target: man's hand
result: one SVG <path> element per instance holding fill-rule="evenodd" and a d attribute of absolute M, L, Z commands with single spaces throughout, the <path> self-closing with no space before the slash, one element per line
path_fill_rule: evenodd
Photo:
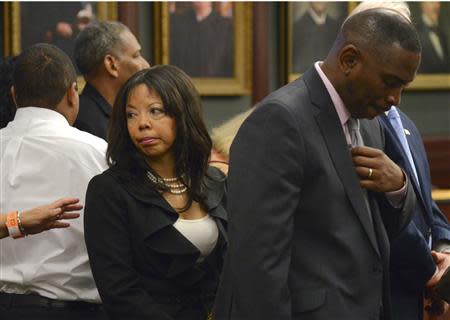
<path fill-rule="evenodd" d="M 432 287 L 436 285 L 442 277 L 445 272 L 450 265 L 450 254 L 446 253 L 441 253 L 434 251 L 431 252 L 434 261 L 435 261 L 437 268 L 435 273 L 428 281 L 426 285 L 428 287 Z"/>
<path fill-rule="evenodd" d="M 428 281 L 426 285 L 425 298 L 426 298 L 425 305 L 425 309 L 430 316 L 438 316 L 448 312 L 449 306 L 445 301 L 440 298 L 433 288 L 440 280 L 449 267 L 450 265 L 450 254 L 446 253 L 441 253 L 434 251 L 431 252 L 434 262 L 435 260 L 436 265 L 436 271 L 432 277 Z"/>
<path fill-rule="evenodd" d="M 22 212 L 20 218 L 22 226 L 27 234 L 36 234 L 46 230 L 57 228 L 66 228 L 70 226 L 70 223 L 59 221 L 65 219 L 75 219 L 81 215 L 72 212 L 82 209 L 82 205 L 78 204 L 79 199 L 73 198 L 62 198 L 50 204 L 38 207 Z"/>
<path fill-rule="evenodd" d="M 351 150 L 353 162 L 355 165 L 357 174 L 360 178 L 360 187 L 373 191 L 385 193 L 400 190 L 404 185 L 406 179 L 403 172 L 400 167 L 396 164 L 382 151 L 378 149 L 367 147 L 356 147 Z"/>

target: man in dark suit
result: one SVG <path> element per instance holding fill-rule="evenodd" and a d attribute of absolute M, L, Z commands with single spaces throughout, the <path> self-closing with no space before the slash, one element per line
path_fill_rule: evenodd
<path fill-rule="evenodd" d="M 431 185 L 430 172 L 426 154 L 420 133 L 412 121 L 394 105 L 389 112 L 380 116 L 379 121 L 385 130 L 386 142 L 385 152 L 390 158 L 404 169 L 416 192 L 417 198 L 417 204 L 411 221 L 405 229 L 391 241 L 391 285 L 393 312 L 395 319 L 403 320 L 423 320 L 423 292 L 426 285 L 434 285 L 439 277 L 434 276 L 436 272 L 436 265 L 431 254 L 431 249 L 450 252 L 450 227 L 447 220 L 431 197 Z"/>
<path fill-rule="evenodd" d="M 417 33 L 408 21 L 391 10 L 372 9 L 354 15 L 345 22 L 330 52 L 324 62 L 318 62 L 299 79 L 268 96 L 245 121 L 232 145 L 228 201 L 229 223 L 229 248 L 215 305 L 215 319 L 252 320 L 294 319 L 305 320 L 340 319 L 352 320 L 371 319 L 390 319 L 389 278 L 389 236 L 395 236 L 407 224 L 415 203 L 414 191 L 403 170 L 385 155 L 383 131 L 376 120 L 370 120 L 399 102 L 403 88 L 414 79 L 420 60 L 420 45 Z"/>
<path fill-rule="evenodd" d="M 77 37 L 75 41 L 74 57 L 78 68 L 86 80 L 86 85 L 80 97 L 80 110 L 74 126 L 79 129 L 90 133 L 106 140 L 107 128 L 113 105 L 116 97 L 123 84 L 136 72 L 150 66 L 140 53 L 141 47 L 136 38 L 125 25 L 118 22 L 100 22 L 88 25 Z"/>
<path fill-rule="evenodd" d="M 411 120 L 394 105 L 390 110 L 378 118 L 385 132 L 385 154 L 405 170 L 417 196 L 417 203 L 411 221 L 405 229 L 391 241 L 391 255 L 390 270 L 392 309 L 394 320 L 423 320 L 423 296 L 425 286 L 434 286 L 450 262 L 450 256 L 444 253 L 434 254 L 434 260 L 430 248 L 440 251 L 449 250 L 450 227 L 447 221 L 431 197 L 431 187 L 429 167 L 425 151 L 419 131 Z M 373 8 L 386 8 L 395 10 L 411 22 L 411 14 L 407 4 L 400 2 L 372 2 L 368 1 L 360 3 L 350 14 Z M 444 302 L 432 300 L 433 304 L 438 305 Z"/>

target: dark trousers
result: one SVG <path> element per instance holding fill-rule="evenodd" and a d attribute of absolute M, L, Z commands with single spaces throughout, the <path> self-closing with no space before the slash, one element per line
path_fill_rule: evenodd
<path fill-rule="evenodd" d="M 101 305 L 77 301 L 62 301 L 49 299 L 36 295 L 21 295 L 0 293 L 0 319 L 29 320 L 77 320 L 106 320 L 108 319 Z"/>

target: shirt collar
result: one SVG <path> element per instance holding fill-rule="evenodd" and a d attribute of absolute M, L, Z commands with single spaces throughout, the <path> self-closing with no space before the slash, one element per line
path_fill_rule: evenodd
<path fill-rule="evenodd" d="M 330 96 L 334 106 L 336 110 L 342 126 L 346 124 L 351 115 L 345 106 L 344 103 L 330 81 L 322 70 L 320 66 L 322 63 L 322 61 L 317 61 L 314 65 L 315 68 L 323 82 Z"/>
<path fill-rule="evenodd" d="M 46 120 L 51 121 L 65 125 L 69 125 L 67 119 L 61 114 L 57 111 L 45 108 L 29 106 L 30 107 L 22 107 L 18 108 L 15 116 L 14 121 L 23 121 L 37 119 L 42 120 Z"/>
<path fill-rule="evenodd" d="M 321 14 L 323 15 L 318 15 L 312 8 L 308 8 L 308 11 L 313 21 L 318 25 L 323 25 L 326 23 L 327 13 Z"/>

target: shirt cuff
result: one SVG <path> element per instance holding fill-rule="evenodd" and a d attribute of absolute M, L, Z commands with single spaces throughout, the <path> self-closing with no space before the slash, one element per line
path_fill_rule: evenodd
<path fill-rule="evenodd" d="M 440 239 L 442 240 L 438 240 L 438 241 L 434 248 L 435 251 L 445 253 L 450 253 L 450 241 L 446 239 Z"/>
<path fill-rule="evenodd" d="M 397 209 L 402 207 L 404 203 L 406 197 L 408 184 L 409 183 L 408 178 L 404 171 L 402 170 L 405 178 L 405 182 L 402 188 L 398 190 L 385 193 L 387 199 L 393 207 Z"/>

